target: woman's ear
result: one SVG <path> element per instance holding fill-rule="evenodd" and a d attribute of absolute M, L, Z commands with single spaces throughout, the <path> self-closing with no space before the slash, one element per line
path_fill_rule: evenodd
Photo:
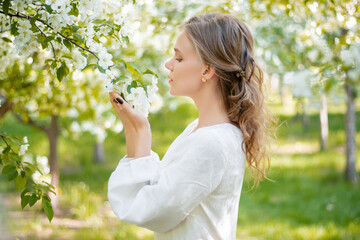
<path fill-rule="evenodd" d="M 203 77 L 204 75 L 206 79 L 210 79 L 214 77 L 215 75 L 216 77 L 216 68 L 214 66 L 206 65 L 205 64 L 205 69 L 203 73 Z"/>

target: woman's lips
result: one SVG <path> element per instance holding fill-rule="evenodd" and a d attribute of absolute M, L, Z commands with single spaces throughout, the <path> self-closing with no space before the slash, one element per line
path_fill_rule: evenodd
<path fill-rule="evenodd" d="M 173 82 L 172 78 L 171 80 L 170 78 L 169 83 Z"/>

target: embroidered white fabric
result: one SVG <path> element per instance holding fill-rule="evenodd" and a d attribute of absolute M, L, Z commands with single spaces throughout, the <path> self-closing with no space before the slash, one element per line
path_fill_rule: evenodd
<path fill-rule="evenodd" d="M 241 145 L 243 138 L 241 130 L 230 123 L 223 123 L 199 128 L 193 132 L 199 120 L 195 119 L 172 143 L 161 161 L 156 153 L 152 151 L 150 156 L 134 158 L 123 157 L 109 179 L 108 186 L 108 198 L 113 211 L 120 220 L 154 231 L 155 240 L 235 240 L 238 215 L 238 209 L 245 168 L 246 157 Z"/>

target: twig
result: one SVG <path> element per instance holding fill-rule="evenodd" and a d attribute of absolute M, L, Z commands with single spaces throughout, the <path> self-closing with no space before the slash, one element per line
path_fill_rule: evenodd
<path fill-rule="evenodd" d="M 55 32 L 55 34 L 59 34 L 62 37 L 66 39 L 70 42 L 83 50 L 88 52 L 96 57 L 98 61 L 100 60 L 98 56 L 95 53 L 88 49 L 81 46 L 75 42 L 74 41 L 73 39 L 65 36 L 61 33 L 60 32 L 56 32 L 53 28 L 53 27 L 43 20 L 41 19 L 37 19 L 35 20 L 42 23 L 45 25 Z M 18 14 L 14 14 L 8 13 L 7 15 L 13 17 L 23 18 L 29 20 L 35 17 L 27 15 L 20 15 L 20 13 L 19 12 L 15 10 L 10 8 L 12 10 L 16 12 Z M 4 12 L 0 10 L 0 13 L 2 13 L 6 15 Z"/>
<path fill-rule="evenodd" d="M 56 60 L 56 56 L 55 49 L 51 41 L 49 42 L 52 48 L 53 53 L 54 57 L 55 61 Z M 35 24 L 36 27 L 45 38 L 47 37 L 45 33 L 43 32 L 42 31 L 39 27 Z"/>
<path fill-rule="evenodd" d="M 36 122 L 29 117 L 29 122 L 25 122 L 21 117 L 21 116 L 14 112 L 13 111 L 14 116 L 21 122 L 23 123 L 27 123 L 38 128 L 47 133 L 48 131 L 48 129 L 44 126 L 43 126 L 40 124 Z"/>
<path fill-rule="evenodd" d="M 25 177 L 28 183 L 35 189 L 35 186 L 33 184 L 28 178 L 27 174 L 23 165 L 21 161 L 20 160 L 20 164 L 19 162 L 22 171 L 25 172 Z M 5 139 L 6 138 L 2 135 L 0 135 L 3 140 L 13 153 L 15 153 L 13 149 L 11 147 L 7 142 Z"/>

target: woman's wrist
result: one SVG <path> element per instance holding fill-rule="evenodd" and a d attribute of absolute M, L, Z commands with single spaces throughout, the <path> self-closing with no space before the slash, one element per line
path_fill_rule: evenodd
<path fill-rule="evenodd" d="M 150 128 L 144 128 L 142 129 L 138 129 L 137 134 L 137 141 L 135 147 L 135 158 L 147 156 L 150 156 L 151 154 L 151 132 Z"/>

